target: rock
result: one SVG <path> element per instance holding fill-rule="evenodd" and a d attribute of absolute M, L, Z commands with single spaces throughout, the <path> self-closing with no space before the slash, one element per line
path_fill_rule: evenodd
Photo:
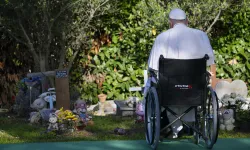
<path fill-rule="evenodd" d="M 126 133 L 125 129 L 120 128 L 120 130 L 119 128 L 117 134 L 120 135 L 125 135 Z"/>
<path fill-rule="evenodd" d="M 121 128 L 115 128 L 114 131 L 115 134 L 121 135 L 125 135 L 126 134 L 126 130 Z"/>

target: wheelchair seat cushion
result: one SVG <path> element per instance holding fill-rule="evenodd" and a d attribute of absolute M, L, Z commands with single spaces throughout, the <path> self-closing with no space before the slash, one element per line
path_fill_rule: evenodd
<path fill-rule="evenodd" d="M 202 104 L 203 96 L 206 85 L 206 60 L 202 58 L 203 59 L 191 59 L 187 60 L 173 59 L 166 59 L 161 57 L 159 63 L 159 86 L 158 90 L 160 98 L 161 105 L 187 105 L 198 106 Z"/>

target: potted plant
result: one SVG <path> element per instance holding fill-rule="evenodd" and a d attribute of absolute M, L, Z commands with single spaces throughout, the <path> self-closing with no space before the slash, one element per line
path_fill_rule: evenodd
<path fill-rule="evenodd" d="M 104 103 L 106 101 L 107 95 L 102 93 L 103 94 L 99 94 L 98 97 L 99 101 L 102 103 Z"/>
<path fill-rule="evenodd" d="M 107 96 L 104 90 L 103 89 L 103 83 L 105 80 L 105 74 L 104 73 L 100 73 L 96 75 L 96 82 L 98 86 L 98 89 L 100 90 L 98 90 L 100 94 L 98 96 L 99 101 L 102 103 L 104 103 L 106 100 Z"/>

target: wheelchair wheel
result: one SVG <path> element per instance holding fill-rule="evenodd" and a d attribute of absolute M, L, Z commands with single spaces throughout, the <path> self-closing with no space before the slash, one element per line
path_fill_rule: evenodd
<path fill-rule="evenodd" d="M 203 128 L 203 133 L 205 137 L 205 140 L 207 148 L 211 149 L 216 142 L 218 135 L 218 122 L 219 124 L 218 117 L 218 103 L 215 92 L 213 90 L 210 86 L 208 89 L 207 102 L 207 106 L 204 108 L 206 108 L 204 111 Z"/>
<path fill-rule="evenodd" d="M 156 90 L 155 87 L 151 87 L 146 97 L 145 110 L 145 134 L 147 143 L 151 146 L 152 149 L 156 149 L 158 145 L 160 134 L 160 113 L 158 95 Z"/>

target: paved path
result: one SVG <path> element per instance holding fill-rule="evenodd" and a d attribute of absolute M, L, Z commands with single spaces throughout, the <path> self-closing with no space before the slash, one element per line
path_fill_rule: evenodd
<path fill-rule="evenodd" d="M 64 142 L 44 143 L 40 143 L 18 144 L 4 144 L 0 145 L 0 150 L 150 150 L 150 148 L 146 143 L 145 141 L 85 141 L 81 142 Z M 250 150 L 250 137 L 249 139 L 245 138 L 246 139 L 219 139 L 213 149 L 214 150 Z M 202 143 L 198 145 L 193 144 L 190 140 L 181 140 L 179 141 L 165 141 L 159 144 L 158 150 L 182 150 L 199 149 L 203 149 L 205 150 L 204 143 Z"/>

